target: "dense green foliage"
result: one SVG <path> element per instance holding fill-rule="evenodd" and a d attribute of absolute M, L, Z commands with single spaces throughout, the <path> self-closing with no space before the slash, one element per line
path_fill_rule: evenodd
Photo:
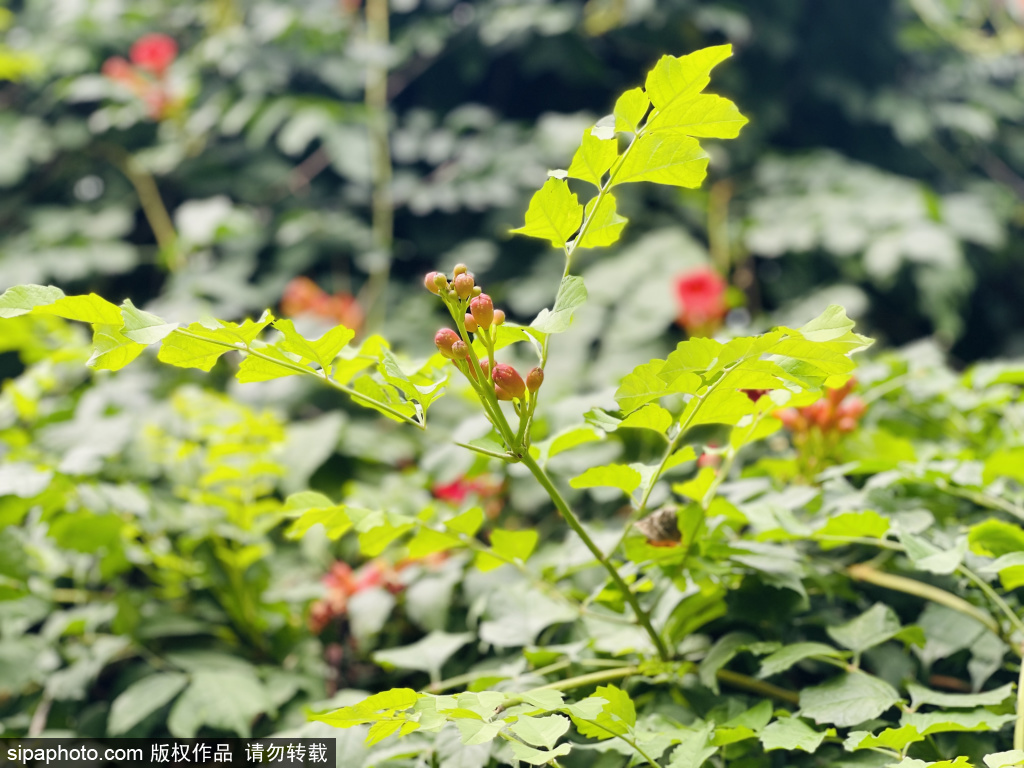
<path fill-rule="evenodd" d="M 0 362 L 7 370 L 0 408 L 0 734 L 87 735 L 327 733 L 339 737 L 339 765 L 481 768 L 492 764 L 658 768 L 832 766 L 1009 768 L 1024 764 L 1024 609 L 1024 363 L 983 361 L 956 373 L 944 360 L 951 347 L 970 359 L 1016 347 L 1015 327 L 1015 108 L 997 89 L 1015 78 L 1021 35 L 1002 7 L 872 3 L 853 18 L 829 4 L 459 3 L 186 3 L 63 6 L 38 0 L 0 18 L 11 32 L 0 53 L 8 144 L 0 179 L 11 191 L 0 268 Z M 935 335 L 903 350 L 874 351 L 833 297 L 888 342 Z M 869 32 L 881 42 L 844 68 L 850 41 Z M 334 297 L 288 278 L 330 273 Z M 428 357 L 431 312 L 449 314 Z M 834 25 L 828 46 L 805 30 L 809 23 Z M 1000 285 L 970 311 L 971 287 Z M 765 87 L 787 72 L 788 91 Z M 674 319 L 689 338 L 664 333 Z"/>

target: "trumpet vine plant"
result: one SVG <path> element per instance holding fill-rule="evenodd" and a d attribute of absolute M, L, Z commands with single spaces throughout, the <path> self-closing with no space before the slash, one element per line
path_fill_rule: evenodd
<path fill-rule="evenodd" d="M 969 766 L 980 749 L 959 737 L 985 733 L 987 768 L 1024 765 L 1024 710 L 1011 682 L 985 688 L 990 676 L 1019 670 L 1024 624 L 1009 592 L 1024 582 L 1024 528 L 1001 517 L 966 521 L 962 533 L 930 535 L 928 510 L 900 508 L 884 489 L 916 483 L 998 515 L 1024 517 L 1018 502 L 993 493 L 988 484 L 1021 477 L 1022 448 L 1013 448 L 958 472 L 957 461 L 978 458 L 966 448 L 957 456 L 907 457 L 882 440 L 843 466 L 871 396 L 881 402 L 899 387 L 885 384 L 840 413 L 829 411 L 853 389 L 854 355 L 871 345 L 837 305 L 805 324 L 727 340 L 689 337 L 663 358 L 640 364 L 620 380 L 614 409 L 593 408 L 578 425 L 539 437 L 551 336 L 571 331 L 575 312 L 588 300 L 583 278 L 574 272 L 577 251 L 615 244 L 626 225 L 616 197 L 626 184 L 643 182 L 696 189 L 705 179 L 709 157 L 700 140 L 736 138 L 747 120 L 727 98 L 705 92 L 713 68 L 732 54 L 725 44 L 658 61 L 642 85 L 620 95 L 611 114 L 586 131 L 567 170 L 553 171 L 531 200 L 518 234 L 550 242 L 565 266 L 553 303 L 528 325 L 514 324 L 464 265 L 425 275 L 424 284 L 451 317 L 435 336 L 437 354 L 411 367 L 378 335 L 351 346 L 355 331 L 340 325 L 313 340 L 268 311 L 254 321 L 173 323 L 124 302 L 118 306 L 94 294 L 68 297 L 55 287 L 18 286 L 0 296 L 0 318 L 53 315 L 93 326 L 92 368 L 118 371 L 152 345 L 164 364 L 209 371 L 226 352 L 241 355 L 235 378 L 244 383 L 307 375 L 392 420 L 425 430 L 429 408 L 450 387 L 470 396 L 489 425 L 489 435 L 460 444 L 486 461 L 531 474 L 568 530 L 567 562 L 541 558 L 535 529 L 493 527 L 480 507 L 457 511 L 439 504 L 418 515 L 333 502 L 316 493 L 298 493 L 286 501 L 292 538 L 321 523 L 334 540 L 354 532 L 366 556 L 397 547 L 409 558 L 459 554 L 482 576 L 501 568 L 546 615 L 533 633 L 568 624 L 559 643 L 527 645 L 521 663 L 485 668 L 443 681 L 440 666 L 474 637 L 437 630 L 422 641 L 446 648 L 426 688 L 397 687 L 312 716 L 337 728 L 362 727 L 370 747 L 393 737 L 397 745 L 365 764 L 583 766 L 596 754 L 601 764 L 678 768 L 803 765 L 924 767 Z M 639 434 L 636 461 L 594 464 L 563 483 L 548 465 L 561 454 Z M 942 675 L 916 679 L 900 644 L 935 661 L 958 651 L 974 654 L 967 689 L 940 690 Z M 765 445 L 798 428 L 798 446 L 828 445 L 828 456 L 803 456 L 789 476 L 765 454 Z M 620 500 L 627 509 L 613 528 L 588 520 L 579 503 L 591 494 Z M 854 617 L 838 617 L 827 601 L 855 582 L 874 592 Z M 380 662 L 426 670 L 411 655 L 429 655 L 426 646 L 377 654 Z M 502 359 L 514 344 L 536 359 L 521 371 Z M 927 606 L 917 624 L 902 624 L 907 601 Z M 741 451 L 760 456 L 738 477 Z M 1015 728 L 1012 747 L 998 736 L 1004 726 Z M 774 618 L 766 612 L 775 599 L 787 606 Z M 493 628 L 479 642 L 503 645 Z M 994 384 L 1014 388 L 1024 380 L 1010 376 Z M 712 642 L 709 627 L 730 626 Z"/>

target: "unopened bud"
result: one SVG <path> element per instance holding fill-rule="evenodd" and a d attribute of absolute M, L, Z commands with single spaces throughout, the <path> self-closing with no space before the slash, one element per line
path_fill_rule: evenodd
<path fill-rule="evenodd" d="M 529 371 L 526 377 L 526 385 L 531 393 L 536 393 L 544 382 L 544 372 L 542 368 L 538 367 L 535 367 Z"/>
<path fill-rule="evenodd" d="M 495 394 L 498 400 L 510 401 L 514 399 L 511 394 L 495 384 Z"/>
<path fill-rule="evenodd" d="M 451 347 L 451 353 L 453 358 L 463 360 L 469 356 L 469 349 L 467 344 L 460 339 L 454 342 Z"/>
<path fill-rule="evenodd" d="M 474 280 L 469 274 L 463 273 L 457 275 L 453 281 L 453 285 L 458 296 L 463 300 L 471 297 L 474 286 Z"/>
<path fill-rule="evenodd" d="M 480 329 L 488 329 L 491 325 L 494 319 L 494 312 L 493 303 L 490 297 L 486 294 L 481 294 L 470 301 L 470 310 Z"/>
<path fill-rule="evenodd" d="M 843 417 L 838 420 L 837 425 L 837 429 L 842 433 L 848 433 L 854 431 L 857 426 L 857 419 L 850 417 Z"/>
<path fill-rule="evenodd" d="M 431 292 L 438 295 L 440 287 L 436 280 L 437 277 L 444 279 L 444 276 L 435 271 L 427 273 L 424 279 L 424 286 Z"/>
<path fill-rule="evenodd" d="M 493 323 L 496 327 L 502 325 L 505 321 L 505 314 L 503 310 L 495 309 L 493 315 Z"/>
<path fill-rule="evenodd" d="M 482 294 L 482 288 L 478 286 L 474 287 L 472 292 L 472 296 L 476 297 Z"/>
<path fill-rule="evenodd" d="M 480 362 L 480 367 L 485 379 L 490 379 L 489 370 L 490 363 L 486 358 Z"/>
<path fill-rule="evenodd" d="M 452 348 L 455 343 L 461 341 L 457 333 L 449 328 L 441 328 L 435 335 L 434 339 L 435 343 L 442 355 L 448 358 L 453 358 Z"/>
<path fill-rule="evenodd" d="M 466 265 L 462 263 L 460 263 L 454 266 L 453 275 L 456 277 L 463 274 L 467 273 L 468 269 Z"/>
<path fill-rule="evenodd" d="M 495 384 L 517 399 L 524 399 L 526 391 L 526 385 L 519 373 L 512 366 L 505 364 L 496 364 L 491 377 Z"/>
<path fill-rule="evenodd" d="M 433 292 L 438 293 L 442 290 L 448 290 L 448 282 L 445 276 L 441 273 L 437 272 L 433 272 L 434 277 L 433 279 L 434 285 L 438 290 Z"/>
<path fill-rule="evenodd" d="M 476 321 L 472 315 L 466 312 L 464 321 L 467 332 L 473 333 L 477 333 L 478 327 Z"/>

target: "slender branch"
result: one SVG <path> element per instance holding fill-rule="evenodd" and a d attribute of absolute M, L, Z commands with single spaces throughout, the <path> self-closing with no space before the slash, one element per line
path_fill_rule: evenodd
<path fill-rule="evenodd" d="M 638 622 L 648 634 L 662 660 L 670 660 L 671 654 L 664 641 L 652 625 L 650 617 L 641 607 L 636 596 L 630 589 L 618 571 L 592 539 L 546 473 L 527 452 L 522 456 L 522 463 L 527 466 L 538 481 L 542 485 L 565 520 L 594 556 L 606 570 L 633 610 Z"/>
<path fill-rule="evenodd" d="M 978 587 L 986 596 L 1006 617 L 1012 626 L 1021 636 L 1019 640 L 1024 641 L 1024 623 L 1006 602 L 987 582 L 964 565 L 959 565 L 958 570 Z"/>
<path fill-rule="evenodd" d="M 725 669 L 719 669 L 715 676 L 722 682 L 741 689 L 764 696 L 775 698 L 799 706 L 799 694 L 751 677 Z"/>
<path fill-rule="evenodd" d="M 909 578 L 881 572 L 865 564 L 856 564 L 848 567 L 847 572 L 852 578 L 879 586 L 919 597 L 942 605 L 965 615 L 977 621 L 998 636 L 1003 634 L 998 623 L 993 617 L 962 598 L 937 587 Z"/>
<path fill-rule="evenodd" d="M 102 151 L 130 182 L 136 191 L 143 213 L 152 231 L 161 255 L 161 260 L 168 269 L 174 271 L 183 266 L 175 227 L 164 203 L 158 187 L 152 175 L 139 166 L 134 157 L 120 147 L 104 146 Z"/>
<path fill-rule="evenodd" d="M 394 218 L 392 188 L 393 171 L 388 131 L 388 48 L 390 37 L 388 0 L 366 0 L 365 7 L 367 41 L 372 49 L 372 57 L 367 65 L 365 95 L 367 122 L 371 145 L 372 183 L 372 231 L 374 246 L 381 261 L 372 269 L 363 292 L 363 302 L 367 310 L 367 326 L 371 328 L 383 313 L 381 299 L 388 283 L 391 265 L 394 233 Z"/>
<path fill-rule="evenodd" d="M 241 342 L 233 343 L 196 334 L 179 327 L 174 331 L 187 337 L 204 342 L 212 343 L 262 359 L 295 372 L 313 376 L 318 380 L 349 396 L 358 402 L 369 403 L 375 408 L 385 412 L 405 422 L 422 429 L 426 428 L 425 423 L 411 417 L 334 380 L 326 375 L 323 371 L 318 372 L 300 364 L 287 360 L 265 354 Z"/>
<path fill-rule="evenodd" d="M 1013 743 L 1014 749 L 1019 750 L 1024 750 L 1024 649 L 1017 649 L 1022 657 L 1021 667 L 1018 680 L 1018 687 L 1016 705 L 1016 711 L 1017 717 L 1015 723 Z"/>

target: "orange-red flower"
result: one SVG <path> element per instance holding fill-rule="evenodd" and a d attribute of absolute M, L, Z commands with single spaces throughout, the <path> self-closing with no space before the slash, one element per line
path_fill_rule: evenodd
<path fill-rule="evenodd" d="M 678 323 L 691 335 L 701 332 L 711 332 L 720 324 L 728 310 L 725 295 L 727 284 L 722 277 L 709 268 L 701 267 L 679 276 L 675 282 L 676 295 L 679 305 Z"/>
<path fill-rule="evenodd" d="M 313 281 L 306 277 L 298 277 L 291 280 L 285 288 L 281 303 L 281 313 L 286 316 L 293 317 L 307 314 L 344 325 L 352 330 L 358 330 L 363 322 L 364 316 L 362 309 L 354 297 L 349 294 L 341 292 L 332 295 L 325 292 Z"/>
<path fill-rule="evenodd" d="M 158 77 L 162 77 L 167 69 L 177 56 L 178 50 L 177 43 L 168 36 L 160 33 L 146 34 L 137 40 L 131 47 L 129 55 L 132 62 L 141 69 L 151 72 Z"/>

